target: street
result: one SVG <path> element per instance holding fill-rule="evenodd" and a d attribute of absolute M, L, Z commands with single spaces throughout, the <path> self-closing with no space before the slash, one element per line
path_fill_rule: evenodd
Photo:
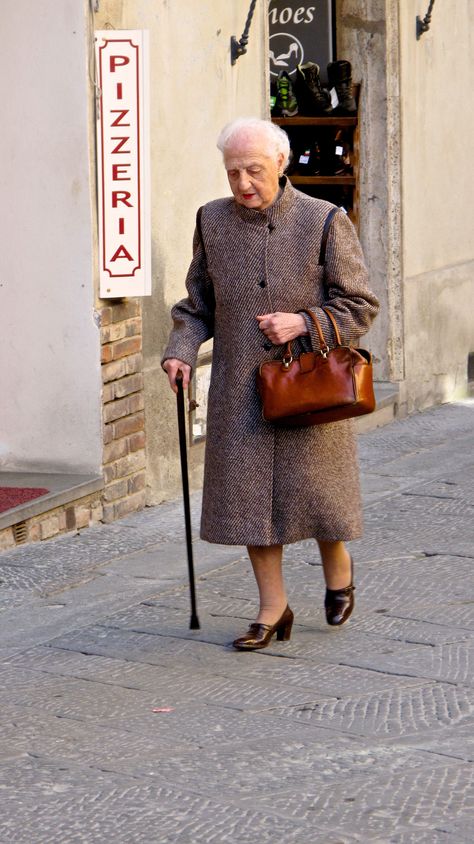
<path fill-rule="evenodd" d="M 444 405 L 359 436 L 365 508 L 365 537 L 349 546 L 355 562 L 356 610 L 344 628 L 328 628 L 323 613 L 324 585 L 316 544 L 309 540 L 286 547 L 285 571 L 295 622 L 291 640 L 255 653 L 236 652 L 229 644 L 256 616 L 256 591 L 244 547 L 211 546 L 198 539 L 200 496 L 192 497 L 199 630 L 191 631 L 182 501 L 167 503 L 120 520 L 42 543 L 20 546 L 0 556 L 1 598 L 1 792 L 0 844 L 206 844 L 344 844 L 352 841 L 385 844 L 469 844 L 474 823 L 474 400 Z"/>

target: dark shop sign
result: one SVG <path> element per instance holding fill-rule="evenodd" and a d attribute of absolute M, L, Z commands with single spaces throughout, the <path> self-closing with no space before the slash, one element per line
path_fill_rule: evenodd
<path fill-rule="evenodd" d="M 327 81 L 327 64 L 333 60 L 333 0 L 315 0 L 310 5 L 297 0 L 270 0 L 269 9 L 269 41 L 270 75 L 275 79 L 282 70 L 294 75 L 297 65 L 310 61 L 317 63 L 320 67 L 322 80 Z"/>

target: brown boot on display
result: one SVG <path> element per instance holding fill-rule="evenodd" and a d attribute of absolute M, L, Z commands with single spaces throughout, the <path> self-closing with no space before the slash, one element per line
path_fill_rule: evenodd
<path fill-rule="evenodd" d="M 346 60 L 340 60 L 328 64 L 327 69 L 330 89 L 335 88 L 339 103 L 335 110 L 336 114 L 354 115 L 357 111 L 357 107 L 355 99 L 353 95 L 352 70 L 350 62 Z"/>
<path fill-rule="evenodd" d="M 298 103 L 300 113 L 311 116 L 318 115 L 328 115 L 332 112 L 331 99 L 328 91 L 322 87 L 320 76 L 320 69 L 318 65 L 312 62 L 308 62 L 305 64 L 297 66 L 295 81 L 295 93 Z"/>

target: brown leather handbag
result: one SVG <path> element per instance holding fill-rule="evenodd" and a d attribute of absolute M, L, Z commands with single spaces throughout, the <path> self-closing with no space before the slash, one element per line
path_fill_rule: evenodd
<path fill-rule="evenodd" d="M 371 413 L 375 408 L 371 354 L 367 350 L 343 346 L 336 321 L 330 309 L 323 308 L 332 323 L 336 339 L 336 346 L 330 349 L 327 344 L 319 321 L 312 311 L 305 311 L 312 319 L 317 329 L 321 345 L 320 352 L 304 352 L 298 357 L 293 357 L 291 343 L 287 345 L 282 359 L 263 362 L 257 373 L 257 387 L 261 398 L 263 418 L 273 424 L 292 427 L 318 425 Z"/>

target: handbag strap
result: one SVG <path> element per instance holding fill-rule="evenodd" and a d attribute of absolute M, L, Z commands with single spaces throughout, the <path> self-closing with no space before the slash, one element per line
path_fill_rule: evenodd
<path fill-rule="evenodd" d="M 325 261 L 327 241 L 328 240 L 329 230 L 333 219 L 336 213 L 340 210 L 339 207 L 335 206 L 329 212 L 327 216 L 324 224 L 321 242 L 319 258 L 318 263 L 320 265 L 324 265 Z"/>
<path fill-rule="evenodd" d="M 333 328 L 336 339 L 337 346 L 342 346 L 342 343 L 337 323 L 334 316 L 331 311 L 327 308 L 322 306 L 322 309 L 326 314 L 330 320 Z"/>
<path fill-rule="evenodd" d="M 321 349 L 327 352 L 329 349 L 320 323 L 314 312 L 308 309 L 303 309 L 303 312 L 307 314 L 311 319 L 315 326 L 320 340 Z"/>
<path fill-rule="evenodd" d="M 201 221 L 202 217 L 203 207 L 202 205 L 198 210 L 196 216 L 196 226 L 203 249 L 204 249 L 204 245 L 202 233 L 202 225 Z"/>

